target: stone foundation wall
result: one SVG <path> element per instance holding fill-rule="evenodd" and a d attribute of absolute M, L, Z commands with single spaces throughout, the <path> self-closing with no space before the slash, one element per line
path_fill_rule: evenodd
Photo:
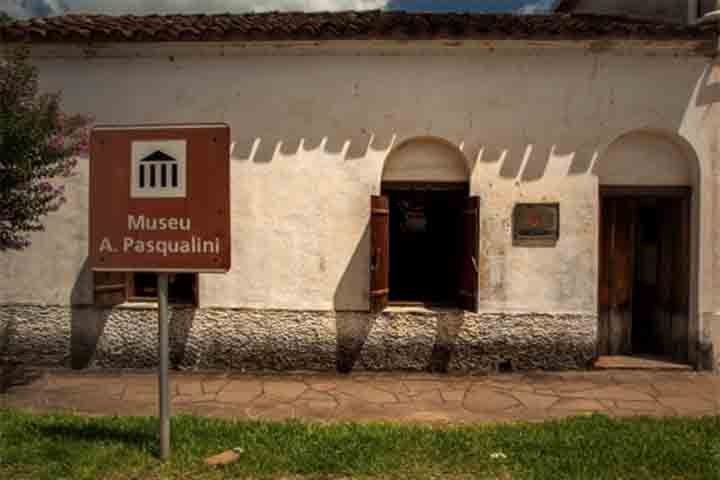
<path fill-rule="evenodd" d="M 192 309 L 173 309 L 171 320 L 171 362 L 176 368 L 197 369 L 213 368 L 257 370 L 426 370 L 458 372 L 484 372 L 497 370 L 564 369 L 584 368 L 594 356 L 597 332 L 597 318 L 590 314 L 533 314 L 519 313 L 477 314 L 451 311 L 389 312 L 377 315 L 361 312 L 334 312 L 215 309 L 208 308 Z M 91 307 L 62 307 L 31 305 L 0 305 L 0 355 L 26 364 L 74 367 L 144 368 L 157 366 L 157 313 L 153 308 L 124 307 L 108 310 Z"/>
<path fill-rule="evenodd" d="M 698 349 L 698 364 L 701 369 L 706 370 L 712 370 L 717 373 L 720 373 L 720 337 L 720 315 L 716 313 L 705 313 L 703 316 L 703 328 L 701 340 Z"/>

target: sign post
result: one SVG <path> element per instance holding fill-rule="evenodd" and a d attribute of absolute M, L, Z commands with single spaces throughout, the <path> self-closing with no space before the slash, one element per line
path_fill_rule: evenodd
<path fill-rule="evenodd" d="M 122 272 L 130 276 L 137 272 L 153 272 L 157 274 L 160 444 L 160 457 L 166 461 L 170 456 L 170 417 L 169 340 L 172 275 L 179 273 L 223 273 L 229 271 L 231 262 L 230 211 L 230 133 L 227 124 L 198 125 L 101 126 L 94 129 L 91 136 L 89 261 L 93 271 Z"/>
<path fill-rule="evenodd" d="M 169 394 L 170 390 L 169 381 L 169 328 L 168 273 L 160 273 L 158 276 L 159 338 L 159 403 L 160 425 L 160 458 L 166 461 L 170 455 L 170 401 Z"/>

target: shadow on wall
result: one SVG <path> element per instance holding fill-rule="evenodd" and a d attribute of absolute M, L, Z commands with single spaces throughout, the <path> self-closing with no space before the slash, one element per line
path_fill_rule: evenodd
<path fill-rule="evenodd" d="M 361 135 L 348 139 L 336 137 L 331 138 L 324 136 L 319 137 L 263 138 L 255 138 L 233 139 L 231 156 L 244 161 L 251 161 L 257 163 L 269 163 L 279 154 L 287 156 L 292 156 L 319 149 L 328 154 L 342 154 L 345 160 L 358 160 L 366 157 L 370 149 L 377 151 L 387 150 L 391 147 L 394 137 L 392 133 L 376 135 L 363 131 Z"/>
<path fill-rule="evenodd" d="M 192 348 L 190 336 L 195 319 L 197 309 L 190 307 L 178 307 L 172 309 L 170 321 L 170 336 L 169 340 L 170 346 L 170 364 L 171 368 L 191 368 L 197 365 L 200 360 L 199 356 L 200 352 Z"/>
<path fill-rule="evenodd" d="M 523 182 L 532 182 L 542 179 L 550 170 L 559 176 L 576 176 L 590 173 L 595 156 L 595 152 L 564 151 L 554 144 L 538 144 L 528 144 L 523 148 L 497 149 L 490 147 L 483 147 L 479 154 L 479 161 L 488 164 L 499 163 L 498 175 L 505 179 L 513 179 Z"/>
<path fill-rule="evenodd" d="M 333 306 L 336 311 L 362 311 L 367 312 L 369 308 L 368 296 L 369 288 L 370 226 L 368 221 L 336 288 L 333 299 Z M 368 196 L 368 205 L 371 199 Z"/>
<path fill-rule="evenodd" d="M 488 164 L 497 163 L 499 167 L 498 173 L 501 178 L 530 182 L 540 180 L 551 168 L 556 174 L 570 176 L 586 174 L 590 172 L 595 155 L 595 151 L 565 151 L 556 144 L 537 142 L 518 147 L 506 148 L 485 145 L 478 147 L 477 151 L 464 151 L 471 173 L 478 161 Z M 360 137 L 346 139 L 325 137 L 284 139 L 276 138 L 255 138 L 233 139 L 232 148 L 232 156 L 239 161 L 249 161 L 257 163 L 268 163 L 280 156 L 300 156 L 304 153 L 314 151 L 319 149 L 327 154 L 340 155 L 347 161 L 365 158 L 373 150 L 377 152 L 388 152 L 395 145 L 404 145 L 404 140 L 398 143 L 399 135 L 390 133 L 377 135 L 367 133 Z M 450 142 L 459 148 L 458 144 Z"/>
<path fill-rule="evenodd" d="M 720 65 L 712 65 L 705 69 L 701 78 L 695 103 L 697 107 L 711 105 L 720 102 Z"/>
<path fill-rule="evenodd" d="M 7 392 L 11 387 L 30 384 L 42 376 L 39 371 L 28 370 L 22 362 L 11 356 L 11 345 L 13 326 L 11 325 L 12 319 L 6 318 L 7 322 L 0 324 L 0 395 Z"/>
<path fill-rule="evenodd" d="M 365 314 L 358 314 L 350 312 L 336 312 L 337 343 L 336 358 L 336 367 L 339 373 L 350 373 L 356 366 L 361 357 L 363 349 L 372 330 L 377 318 L 371 315 Z"/>
<path fill-rule="evenodd" d="M 436 326 L 436 338 L 431 355 L 430 362 L 428 369 L 434 373 L 448 373 L 450 365 L 457 341 L 460 332 L 464 323 L 464 313 L 443 315 L 439 317 Z"/>
<path fill-rule="evenodd" d="M 375 315 L 364 313 L 336 312 L 337 334 L 337 370 L 341 373 L 350 373 L 356 369 L 378 370 L 401 369 L 439 373 L 448 373 L 458 347 L 459 334 L 465 322 L 465 312 L 456 311 L 438 310 L 435 314 L 427 313 L 422 314 L 382 313 Z M 434 335 L 432 343 L 427 341 Z M 435 322 L 432 327 L 427 322 Z"/>
<path fill-rule="evenodd" d="M 83 369 L 91 366 L 97 350 L 98 343 L 104 331 L 110 312 L 106 309 L 99 310 L 88 304 L 88 290 L 92 293 L 92 272 L 89 267 L 88 257 L 86 258 L 75 280 L 70 296 L 71 314 L 71 332 L 68 364 L 73 369 Z"/>
<path fill-rule="evenodd" d="M 369 287 L 369 262 L 370 240 L 370 227 L 368 222 L 340 279 L 334 295 L 334 305 L 337 335 L 336 366 L 338 371 L 342 373 L 348 373 L 352 371 L 360 357 L 361 352 L 374 323 L 374 318 L 366 313 L 369 309 L 368 297 Z"/>

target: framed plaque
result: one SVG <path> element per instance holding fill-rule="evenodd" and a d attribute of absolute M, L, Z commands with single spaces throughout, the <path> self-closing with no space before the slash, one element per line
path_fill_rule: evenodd
<path fill-rule="evenodd" d="M 513 213 L 513 244 L 516 246 L 555 246 L 559 238 L 559 203 L 520 203 L 515 205 Z"/>

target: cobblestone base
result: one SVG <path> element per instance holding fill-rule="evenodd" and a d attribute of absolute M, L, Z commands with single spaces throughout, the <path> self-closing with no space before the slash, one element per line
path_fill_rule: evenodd
<path fill-rule="evenodd" d="M 390 312 L 377 315 L 361 312 L 330 312 L 214 309 L 174 309 L 171 321 L 171 362 L 176 367 L 188 369 L 222 368 L 256 370 L 396 370 L 470 372 L 477 371 L 549 369 L 553 370 L 585 368 L 594 356 L 597 331 L 597 317 L 587 314 L 478 314 L 446 311 L 408 312 Z M 0 354 L 31 365 L 118 368 L 144 368 L 157 366 L 157 314 L 153 308 L 119 308 L 108 310 L 91 307 L 62 307 L 31 305 L 0 305 Z"/>

